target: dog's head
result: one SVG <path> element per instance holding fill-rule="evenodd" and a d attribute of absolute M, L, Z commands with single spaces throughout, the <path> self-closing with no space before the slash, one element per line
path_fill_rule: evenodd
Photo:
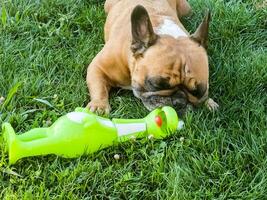
<path fill-rule="evenodd" d="M 177 39 L 170 36 L 159 36 L 154 31 L 148 13 L 145 8 L 141 6 L 136 6 L 131 15 L 132 31 L 132 42 L 131 49 L 134 57 L 132 75 L 132 86 L 135 96 L 141 99 L 146 107 L 151 110 L 156 107 L 176 103 L 178 108 L 184 108 L 188 102 L 194 105 L 199 105 L 207 99 L 209 83 L 208 57 L 205 49 L 207 40 L 210 15 L 208 14 L 200 25 L 195 33 L 189 37 L 181 37 Z"/>

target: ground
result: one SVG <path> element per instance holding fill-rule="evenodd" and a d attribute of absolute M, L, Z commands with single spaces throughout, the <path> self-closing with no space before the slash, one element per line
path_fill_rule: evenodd
<path fill-rule="evenodd" d="M 267 10 L 265 1 L 242 0 L 238 1 L 232 0 L 225 1 L 219 0 L 190 0 L 194 11 L 193 15 L 182 20 L 187 28 L 193 33 L 208 7 L 212 12 L 208 52 L 210 57 L 210 94 L 220 105 L 219 111 L 213 113 L 202 107 L 195 111 L 188 112 L 185 118 L 185 129 L 162 141 L 127 143 L 101 151 L 95 154 L 75 159 L 64 159 L 54 156 L 39 157 L 24 159 L 12 166 L 8 166 L 3 143 L 0 148 L 0 199 L 181 199 L 267 199 L 267 126 L 266 122 L 267 88 Z M 103 8 L 103 1 L 93 0 L 39 0 L 15 1 L 1 0 L 0 7 L 0 94 L 5 100 L 1 99 L 0 112 L 0 124 L 4 121 L 9 121 L 18 133 L 40 126 L 47 126 L 57 118 L 79 106 L 85 106 L 89 100 L 85 79 L 87 66 L 103 45 L 103 26 L 105 19 Z M 149 113 L 130 91 L 114 90 L 112 94 L 111 104 L 112 110 L 111 117 L 123 117 L 127 118 L 142 117 Z M 117 161 L 112 157 L 116 154 L 121 154 L 121 159 Z"/>

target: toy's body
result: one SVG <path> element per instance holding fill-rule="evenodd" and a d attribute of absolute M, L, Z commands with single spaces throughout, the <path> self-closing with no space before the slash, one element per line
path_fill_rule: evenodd
<path fill-rule="evenodd" d="M 179 125 L 178 118 L 176 113 L 171 107 L 164 107 L 161 109 L 156 109 L 143 119 L 131 119 L 127 120 L 121 119 L 115 119 L 111 120 L 100 117 L 90 112 L 86 109 L 78 108 L 73 112 L 61 117 L 49 128 L 36 128 L 17 136 L 9 123 L 3 124 L 3 129 L 4 137 L 7 143 L 10 164 L 14 164 L 19 159 L 25 157 L 41 155 L 54 154 L 61 156 L 70 158 L 80 156 L 84 154 L 92 153 L 116 143 L 126 141 L 133 137 L 140 138 L 151 135 L 155 138 L 163 138 L 176 131 Z"/>

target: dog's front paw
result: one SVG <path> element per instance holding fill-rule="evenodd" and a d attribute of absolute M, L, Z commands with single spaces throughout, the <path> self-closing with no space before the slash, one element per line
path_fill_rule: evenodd
<path fill-rule="evenodd" d="M 219 106 L 213 99 L 209 98 L 205 103 L 206 106 L 210 111 L 214 111 L 218 110 Z"/>
<path fill-rule="evenodd" d="M 108 102 L 106 101 L 96 100 L 92 100 L 87 106 L 87 107 L 90 111 L 100 115 L 108 115 L 110 111 L 110 106 Z"/>

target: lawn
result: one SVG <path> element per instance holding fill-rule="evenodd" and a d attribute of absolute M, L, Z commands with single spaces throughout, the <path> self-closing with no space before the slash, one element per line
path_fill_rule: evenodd
<path fill-rule="evenodd" d="M 267 65 L 267 9 L 265 1 L 243 0 L 209 0 L 205 1 L 190 0 L 194 11 L 193 16 L 182 19 L 187 29 L 193 32 L 199 23 L 207 8 L 211 8 L 212 14 L 208 52 L 210 57 L 210 94 L 220 105 L 219 111 L 212 113 L 203 107 L 195 111 L 189 111 L 184 118 L 186 125 L 185 129 L 162 141 L 154 141 L 130 143 L 112 147 L 92 155 L 74 159 L 65 159 L 54 156 L 39 157 L 23 159 L 13 166 L 9 166 L 3 143 L 0 147 L 0 199 L 176 199 L 267 199 Z M 21 133 L 34 127 L 47 126 L 60 116 L 79 106 L 85 106 L 89 100 L 85 79 L 87 66 L 103 45 L 103 25 L 105 21 L 105 14 L 103 10 L 103 0 L 1 0 L 0 6 L 0 95 L 6 99 L 0 106 L 0 122 L 9 121 L 17 132 Z M 139 118 L 149 113 L 130 91 L 114 90 L 111 95 L 112 117 Z M 116 154 L 121 154 L 121 159 L 117 161 L 112 157 Z"/>

